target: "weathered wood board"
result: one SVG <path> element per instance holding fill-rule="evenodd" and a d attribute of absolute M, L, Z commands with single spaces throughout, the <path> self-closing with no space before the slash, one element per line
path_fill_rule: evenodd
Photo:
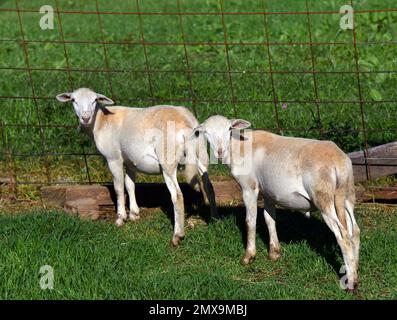
<path fill-rule="evenodd" d="M 359 151 L 350 153 L 348 155 L 352 161 L 353 165 L 355 182 L 359 182 L 367 180 L 367 173 L 369 179 L 372 180 L 385 176 L 395 174 L 397 173 L 397 142 L 393 142 L 368 149 L 367 159 L 365 159 L 363 151 Z M 369 166 L 368 168 L 366 164 Z"/>

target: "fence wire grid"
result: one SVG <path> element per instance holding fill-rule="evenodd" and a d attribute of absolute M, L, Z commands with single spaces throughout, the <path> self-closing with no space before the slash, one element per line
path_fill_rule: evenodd
<path fill-rule="evenodd" d="M 107 95 L 119 104 L 145 107 L 157 104 L 186 105 L 200 121 L 213 114 L 246 119 L 252 122 L 254 128 L 269 130 L 281 134 L 334 140 L 345 152 L 364 150 L 367 179 L 371 179 L 371 166 L 391 164 L 378 159 L 373 165 L 367 154 L 370 147 L 397 140 L 396 112 L 397 92 L 397 8 L 394 1 L 340 1 L 304 0 L 286 1 L 266 0 L 248 1 L 208 0 L 204 1 L 182 0 L 157 1 L 145 0 L 113 0 L 63 1 L 12 0 L 0 2 L 0 101 L 1 113 L 0 128 L 2 143 L 0 175 L 7 178 L 11 186 L 87 183 L 110 183 L 110 176 L 102 172 L 107 170 L 94 146 L 79 134 L 71 106 L 63 106 L 56 102 L 54 95 L 84 86 Z M 53 7 L 54 28 L 43 30 L 39 23 L 44 14 L 39 11 L 44 4 Z M 347 12 L 339 12 L 343 4 L 353 7 L 354 28 L 342 30 L 339 22 Z"/>

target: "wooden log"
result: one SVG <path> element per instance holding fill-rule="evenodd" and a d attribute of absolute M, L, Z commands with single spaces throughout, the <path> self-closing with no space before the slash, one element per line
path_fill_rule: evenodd
<path fill-rule="evenodd" d="M 96 219 L 102 214 L 101 211 L 116 211 L 116 197 L 114 189 L 112 185 L 86 185 L 82 186 L 53 186 L 41 188 L 41 195 L 44 205 L 51 207 L 57 207 L 62 208 L 69 213 L 76 214 L 82 217 Z M 172 206 L 170 195 L 165 183 L 136 183 L 136 195 L 138 206 L 145 208 L 151 208 Z M 224 205 L 242 204 L 242 196 L 240 186 L 233 180 L 228 181 L 213 182 L 217 204 Z M 185 205 L 199 205 L 204 201 L 201 193 L 194 190 L 186 183 L 181 183 L 180 186 L 184 196 Z M 127 198 L 127 207 L 128 205 L 128 196 Z"/>
<path fill-rule="evenodd" d="M 42 187 L 41 190 L 41 196 L 43 203 L 47 206 L 54 206 L 63 207 L 65 203 L 66 199 L 66 195 L 65 197 L 67 187 L 63 186 L 53 186 L 49 187 Z"/>
<path fill-rule="evenodd" d="M 65 211 L 66 211 L 72 214 L 75 214 L 82 218 L 87 219 L 95 220 L 101 217 L 100 207 L 99 207 L 98 203 L 95 199 L 91 198 L 82 198 L 84 199 L 80 199 L 72 201 L 66 201 L 63 207 Z"/>
<path fill-rule="evenodd" d="M 382 188 L 378 188 L 371 191 L 367 190 L 361 191 L 356 192 L 356 196 L 359 202 L 371 202 L 388 204 L 396 204 L 397 202 L 397 191 L 395 187 L 393 188 L 388 187 L 384 187 Z"/>
<path fill-rule="evenodd" d="M 397 173 L 397 142 L 393 142 L 382 145 L 368 149 L 367 162 L 365 161 L 364 152 L 360 151 L 349 153 L 348 155 L 352 161 L 353 165 L 354 175 L 355 182 L 367 181 L 367 173 L 370 180 L 376 179 L 385 176 L 395 174 Z M 370 167 L 367 170 L 367 165 Z"/>

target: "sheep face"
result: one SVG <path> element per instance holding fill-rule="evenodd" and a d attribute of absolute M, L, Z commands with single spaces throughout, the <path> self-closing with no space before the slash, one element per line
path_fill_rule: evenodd
<path fill-rule="evenodd" d="M 96 108 L 98 104 L 107 105 L 113 104 L 112 100 L 103 95 L 86 88 L 81 88 L 69 93 L 64 93 L 57 95 L 57 99 L 62 102 L 66 102 L 71 101 L 73 105 L 76 115 L 79 119 L 80 124 L 85 127 L 89 127 L 93 120 L 94 115 Z"/>
<path fill-rule="evenodd" d="M 235 130 L 239 130 L 247 128 L 250 126 L 250 122 L 240 119 L 234 119 L 230 120 L 222 116 L 215 115 L 209 118 L 202 124 L 194 129 L 193 134 L 202 133 L 206 138 L 217 159 L 224 159 L 228 157 L 230 150 L 230 140 L 234 129 Z"/>

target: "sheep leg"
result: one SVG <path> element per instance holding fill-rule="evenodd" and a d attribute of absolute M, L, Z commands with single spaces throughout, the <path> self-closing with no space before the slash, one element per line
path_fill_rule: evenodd
<path fill-rule="evenodd" d="M 269 258 L 270 260 L 275 261 L 279 259 L 281 255 L 281 253 L 280 244 L 278 239 L 275 220 L 276 218 L 276 211 L 273 203 L 270 202 L 270 200 L 265 199 L 264 214 L 265 221 L 268 229 L 269 235 Z"/>
<path fill-rule="evenodd" d="M 131 169 L 127 167 L 127 172 L 125 176 L 125 185 L 128 193 L 129 199 L 129 216 L 130 220 L 135 221 L 139 219 L 140 218 L 139 213 L 139 208 L 136 201 L 135 190 L 135 172 Z"/>
<path fill-rule="evenodd" d="M 339 245 L 341 249 L 345 265 L 346 271 L 347 281 L 347 285 L 346 289 L 349 291 L 353 291 L 357 288 L 358 284 L 357 263 L 355 256 L 354 244 L 346 229 L 338 219 L 334 205 L 331 204 L 321 211 L 321 212 L 325 222 L 334 234 Z"/>
<path fill-rule="evenodd" d="M 351 224 L 352 234 L 352 240 L 354 248 L 354 257 L 356 261 L 357 267 L 358 268 L 359 263 L 359 259 L 360 239 L 360 230 L 356 222 L 354 215 L 354 205 L 349 200 L 345 200 L 345 206 L 348 222 L 349 220 Z"/>
<path fill-rule="evenodd" d="M 206 196 L 210 205 L 210 208 L 211 218 L 215 219 L 219 219 L 219 216 L 217 210 L 215 193 L 211 181 L 210 181 L 207 168 L 199 161 L 201 160 L 197 160 L 197 165 L 199 173 L 202 179 L 203 187 Z"/>
<path fill-rule="evenodd" d="M 114 187 L 117 197 L 117 215 L 116 226 L 122 226 L 127 218 L 125 207 L 124 181 L 123 162 L 122 160 L 108 160 L 108 166 L 112 174 Z"/>
<path fill-rule="evenodd" d="M 174 210 L 174 232 L 172 241 L 172 245 L 176 247 L 180 244 L 181 241 L 184 237 L 184 204 L 183 195 L 179 186 L 177 179 L 177 171 L 176 167 L 171 169 L 163 169 L 163 173 L 164 179 L 170 193 L 173 204 Z"/>
<path fill-rule="evenodd" d="M 252 262 L 256 255 L 256 231 L 257 209 L 257 201 L 259 190 L 256 183 L 241 184 L 243 192 L 243 198 L 246 209 L 246 215 L 247 237 L 247 242 L 246 251 L 242 261 L 243 264 L 248 264 Z"/>

